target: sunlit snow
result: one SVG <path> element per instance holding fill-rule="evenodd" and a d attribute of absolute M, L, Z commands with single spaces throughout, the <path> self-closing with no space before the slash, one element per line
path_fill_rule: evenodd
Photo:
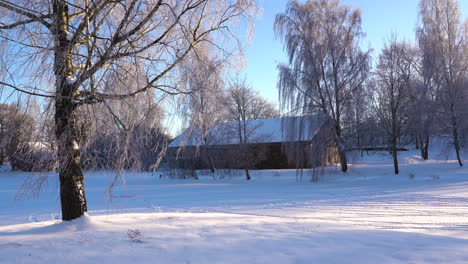
<path fill-rule="evenodd" d="M 127 174 L 113 192 L 114 199 L 110 199 L 107 189 L 114 175 L 110 172 L 95 172 L 86 174 L 85 185 L 88 199 L 89 215 L 70 222 L 60 222 L 59 184 L 55 174 L 48 175 L 43 190 L 37 198 L 14 200 L 18 189 L 26 179 L 31 183 L 30 173 L 0 171 L 0 263 L 162 263 L 409 263 L 468 263 L 468 168 L 459 168 L 454 160 L 445 160 L 447 155 L 432 152 L 432 160 L 422 162 L 416 150 L 402 154 L 400 175 L 394 176 L 390 156 L 386 153 L 372 154 L 354 162 L 349 173 L 343 175 L 338 168 L 330 167 L 321 172 L 318 182 L 309 182 L 311 172 L 303 172 L 302 181 L 298 181 L 295 170 L 277 171 L 253 171 L 250 183 L 244 180 L 242 172 L 217 171 L 216 180 L 207 172 L 198 172 L 200 180 L 170 180 L 164 171 L 140 174 Z"/>

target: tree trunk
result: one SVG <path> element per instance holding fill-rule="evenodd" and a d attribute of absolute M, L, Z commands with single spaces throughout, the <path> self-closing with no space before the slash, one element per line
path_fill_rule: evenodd
<path fill-rule="evenodd" d="M 55 119 L 55 132 L 57 140 L 59 163 L 60 195 L 63 220 L 70 220 L 81 217 L 87 210 L 87 205 L 83 182 L 83 177 L 80 160 L 80 153 L 76 111 L 77 105 L 75 98 L 78 92 L 78 87 L 74 86 L 73 69 L 71 56 L 72 50 L 72 46 L 68 37 L 69 33 L 68 28 L 69 17 L 68 12 L 68 2 L 63 0 L 52 0 L 53 16 L 53 33 L 55 38 L 54 57 L 54 71 L 56 80 Z"/>
<path fill-rule="evenodd" d="M 241 144 L 241 148 L 242 156 L 241 161 L 242 159 L 242 165 L 245 169 L 246 180 L 251 180 L 251 177 L 249 171 L 249 161 L 246 146 L 243 144 Z"/>
<path fill-rule="evenodd" d="M 424 160 L 428 160 L 429 157 L 428 156 L 429 141 L 430 137 L 426 135 L 424 139 L 424 142 L 421 142 L 421 146 L 420 151 L 421 149 L 421 155 Z"/>
<path fill-rule="evenodd" d="M 458 126 L 457 119 L 455 115 L 455 108 L 453 102 L 450 109 L 451 111 L 451 113 L 453 138 L 454 142 L 454 146 L 456 153 L 458 163 L 462 168 L 463 164 L 460 156 L 460 145 L 458 131 Z"/>
<path fill-rule="evenodd" d="M 347 160 L 345 147 L 343 143 L 343 139 L 341 137 L 341 129 L 338 123 L 336 126 L 335 124 L 335 134 L 336 132 L 335 139 L 338 151 L 338 154 L 340 158 L 340 160 L 342 172 L 347 172 L 348 169 Z"/>
<path fill-rule="evenodd" d="M 202 146 L 201 147 L 201 157 L 202 167 L 205 168 L 205 166 L 209 166 L 207 167 L 209 168 L 211 173 L 214 174 L 216 170 L 213 159 L 209 150 L 209 147 L 207 143 L 206 143 Z"/>
<path fill-rule="evenodd" d="M 393 151 L 392 157 L 393 155 L 394 167 L 394 172 L 395 174 L 399 174 L 399 168 L 398 164 L 397 151 L 395 148 Z"/>
<path fill-rule="evenodd" d="M 360 134 L 358 131 L 357 136 L 358 147 L 360 151 L 360 156 L 363 157 L 363 148 Z"/>
<path fill-rule="evenodd" d="M 3 151 L 0 151 L 0 165 L 1 167 L 4 163 L 4 156 Z"/>
<path fill-rule="evenodd" d="M 62 220 L 71 220 L 82 216 L 87 210 L 87 205 L 83 182 L 83 174 L 81 168 L 79 142 L 77 135 L 76 118 L 76 111 L 75 107 L 70 99 L 57 99 L 56 105 L 55 124 L 58 147 L 59 165 L 60 193 L 62 213 Z"/>
<path fill-rule="evenodd" d="M 392 141 L 392 145 L 391 150 L 392 148 L 392 154 L 394 165 L 394 172 L 395 174 L 399 174 L 399 170 L 398 161 L 397 153 L 396 138 L 393 138 Z"/>
<path fill-rule="evenodd" d="M 344 150 L 340 150 L 339 148 L 340 163 L 341 163 L 342 172 L 347 172 L 348 168 L 347 163 L 347 159 L 346 154 Z"/>
<path fill-rule="evenodd" d="M 215 173 L 216 170 L 213 159 L 210 153 L 208 151 L 208 155 L 210 167 L 211 173 Z"/>
<path fill-rule="evenodd" d="M 461 160 L 460 151 L 460 145 L 458 135 L 458 129 L 459 128 L 455 127 L 453 128 L 454 144 L 454 145 L 456 153 L 457 159 L 459 166 L 463 167 L 463 164 Z"/>
<path fill-rule="evenodd" d="M 198 177 L 196 173 L 196 169 L 194 168 L 192 168 L 191 173 L 191 177 L 194 179 L 198 180 Z M 184 177 L 185 179 L 185 176 Z"/>
<path fill-rule="evenodd" d="M 202 148 L 202 156 L 201 154 L 202 163 L 203 163 L 207 162 L 209 167 L 212 174 L 214 174 L 216 170 L 213 160 L 213 159 L 209 150 L 209 146 L 206 136 L 204 139 L 204 148 Z"/>

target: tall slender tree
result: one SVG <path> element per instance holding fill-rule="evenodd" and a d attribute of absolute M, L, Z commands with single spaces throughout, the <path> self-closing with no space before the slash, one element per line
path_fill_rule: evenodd
<path fill-rule="evenodd" d="M 353 93 L 360 89 L 367 76 L 369 68 L 369 52 L 362 50 L 359 44 L 363 34 L 361 27 L 361 16 L 360 11 L 341 4 L 339 0 L 310 0 L 304 3 L 296 0 L 290 0 L 287 5 L 285 13 L 281 13 L 276 16 L 274 27 L 277 36 L 282 39 L 288 58 L 288 64 L 280 64 L 278 88 L 282 109 L 292 115 L 307 115 L 317 112 L 322 112 L 333 121 L 334 135 L 340 158 L 342 171 L 346 172 L 348 168 L 347 163 L 343 121 L 345 112 Z"/>
<path fill-rule="evenodd" d="M 183 99 L 182 109 L 181 114 L 187 123 L 188 129 L 187 137 L 197 135 L 196 140 L 197 146 L 202 146 L 202 148 L 198 148 L 194 155 L 201 156 L 202 160 L 207 163 L 212 173 L 215 173 L 215 166 L 210 148 L 216 139 L 212 132 L 214 126 L 223 120 L 224 116 L 222 102 L 225 86 L 223 76 L 225 72 L 226 62 L 215 53 L 212 52 L 211 48 L 207 45 L 202 45 L 193 51 L 193 56 L 189 59 L 180 65 L 182 85 L 186 88 L 187 94 Z"/>
<path fill-rule="evenodd" d="M 419 49 L 414 49 L 416 54 L 413 59 L 413 68 L 415 72 L 415 83 L 411 90 L 411 100 L 409 109 L 410 115 L 409 114 L 411 132 L 416 141 L 416 147 L 420 149 L 421 157 L 425 160 L 429 160 L 429 146 L 431 137 L 435 134 L 435 122 L 438 115 L 439 109 L 438 101 L 439 87 L 435 81 L 436 74 L 435 70 L 431 65 L 432 57 L 427 53 L 422 51 L 424 48 L 424 42 L 419 42 Z"/>
<path fill-rule="evenodd" d="M 407 113 L 410 102 L 410 96 L 412 83 L 413 67 L 413 58 L 414 50 L 410 45 L 405 42 L 398 42 L 394 36 L 390 41 L 383 49 L 379 58 L 375 73 L 376 82 L 375 83 L 375 112 L 378 122 L 388 138 L 388 144 L 393 157 L 395 174 L 399 174 L 398 157 L 398 144 L 402 135 L 404 135 L 408 125 L 408 117 Z"/>
<path fill-rule="evenodd" d="M 461 21 L 459 6 L 459 2 L 455 0 L 421 0 L 419 5 L 420 25 L 418 29 L 418 37 L 425 61 L 425 67 L 430 68 L 435 74 L 434 79 L 439 87 L 437 100 L 440 105 L 441 115 L 441 122 L 451 133 L 454 147 L 459 166 L 463 166 L 460 151 L 461 146 L 460 141 L 460 129 L 463 119 L 462 112 L 465 94 L 467 90 L 465 83 L 468 75 L 468 38 L 467 34 L 468 20 L 464 25 Z"/>

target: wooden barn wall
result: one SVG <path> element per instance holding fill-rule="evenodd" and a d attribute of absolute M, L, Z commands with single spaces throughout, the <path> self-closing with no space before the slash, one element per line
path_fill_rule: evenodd
<path fill-rule="evenodd" d="M 239 169 L 237 168 L 262 169 L 278 169 L 289 168 L 286 155 L 282 152 L 282 143 L 265 143 L 261 144 L 251 144 L 246 147 L 247 158 L 243 159 L 239 145 L 202 146 L 196 147 L 192 146 L 186 147 L 180 152 L 177 159 L 177 148 L 168 148 L 168 161 L 173 168 L 196 169 L 206 169 L 210 168 L 209 159 L 211 157 L 216 168 Z"/>
<path fill-rule="evenodd" d="M 167 160 L 171 168 L 196 169 L 210 169 L 209 159 L 212 158 L 215 168 L 238 169 L 248 168 L 251 169 L 295 169 L 297 164 L 296 160 L 295 153 L 289 154 L 293 157 L 288 157 L 284 150 L 283 143 L 265 143 L 263 144 L 252 144 L 247 147 L 248 156 L 246 162 L 241 158 L 242 156 L 238 145 L 228 145 L 205 147 L 206 146 L 194 147 L 186 147 L 177 155 L 177 148 L 168 148 Z M 331 164 L 335 164 L 339 162 L 339 158 L 336 146 L 328 137 L 324 145 L 323 138 L 318 137 L 311 142 L 300 142 L 302 150 L 300 155 L 306 155 L 305 163 L 301 165 L 304 168 L 312 168 Z M 317 154 L 310 155 L 315 152 L 308 149 L 313 147 L 321 148 Z"/>

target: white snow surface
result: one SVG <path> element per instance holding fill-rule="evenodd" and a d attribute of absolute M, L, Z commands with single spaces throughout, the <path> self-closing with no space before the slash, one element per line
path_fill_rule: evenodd
<path fill-rule="evenodd" d="M 386 153 L 375 153 L 353 161 L 347 174 L 342 174 L 337 167 L 326 167 L 320 175 L 318 182 L 309 182 L 311 171 L 304 172 L 302 181 L 297 181 L 295 170 L 252 171 L 252 181 L 245 181 L 242 172 L 219 171 L 215 177 L 203 172 L 198 172 L 199 180 L 168 180 L 164 171 L 153 173 L 128 173 L 121 178 L 110 199 L 108 188 L 114 176 L 112 172 L 99 171 L 87 173 L 84 179 L 90 214 L 70 222 L 60 222 L 59 184 L 55 172 L 48 175 L 9 171 L 5 165 L 0 172 L 0 263 L 249 263 L 468 263 L 468 167 L 459 168 L 454 160 L 446 160 L 444 155 L 431 152 L 432 160 L 422 161 L 415 150 L 401 154 L 401 175 L 394 175 L 390 156 Z M 34 187 L 37 177 L 44 177 L 45 181 L 38 196 L 30 199 L 18 192 L 19 187 Z"/>

